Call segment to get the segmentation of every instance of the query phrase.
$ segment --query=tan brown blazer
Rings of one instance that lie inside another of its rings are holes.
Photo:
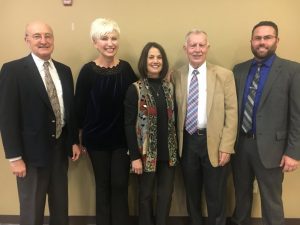
[[[207,143],[209,158],[211,163],[214,167],[218,166],[218,160],[220,151],[232,154],[234,153],[234,148],[237,132],[237,100],[236,91],[233,73],[231,71],[216,65],[206,63],[207,67]],[[179,155],[182,156],[183,140],[183,135],[185,128],[185,121],[187,105],[187,100],[188,92],[187,87],[188,69],[188,65],[186,65],[173,72],[171,78],[175,88],[176,103],[178,108],[177,123],[177,127],[179,146]]]

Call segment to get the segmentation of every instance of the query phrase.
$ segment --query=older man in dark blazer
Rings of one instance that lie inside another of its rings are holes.
[[[252,32],[251,47],[254,58],[243,63],[236,65],[233,70],[237,88],[239,111],[239,129],[238,140],[236,144],[236,154],[233,158],[233,170],[236,202],[236,206],[232,220],[232,224],[245,225],[250,224],[253,193],[253,182],[256,177],[258,184],[261,197],[262,209],[262,218],[265,225],[284,225],[284,217],[282,199],[282,192],[283,172],[289,172],[299,168],[300,152],[300,64],[280,58],[275,53],[279,41],[277,25],[270,21],[263,21],[254,26]]]
[[[50,58],[54,48],[54,41],[53,32],[50,26],[42,22],[32,22],[26,26],[25,40],[32,53],[28,56],[11,62],[5,63],[1,70],[1,132],[6,158],[9,159],[12,172],[17,178],[17,184],[20,203],[20,225],[43,225],[43,220],[46,196],[48,197],[51,225],[68,225],[68,187],[67,183],[68,153],[69,151],[73,160],[78,160],[80,153],[80,148],[74,143],[77,143],[73,122],[73,81],[71,71],[69,67]]]

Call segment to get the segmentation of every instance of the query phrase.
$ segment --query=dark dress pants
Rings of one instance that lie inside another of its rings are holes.
[[[126,149],[116,149],[118,150],[98,151],[90,151],[89,154],[91,161],[93,167],[96,185],[96,225],[129,225],[128,193],[129,163],[129,157],[127,154]]]
[[[48,167],[39,167],[27,166],[27,175],[23,178],[17,178],[17,182],[20,205],[20,225],[43,225],[44,219],[44,213],[46,198],[48,194],[48,203],[50,216],[49,225],[68,225],[68,180],[67,176],[68,164],[68,158],[64,143],[64,132],[61,136],[57,141],[53,149],[51,157]]]
[[[279,167],[268,169],[264,167],[258,154],[257,144],[255,139],[241,136],[238,143],[238,147],[235,154],[232,159],[233,175],[234,180],[236,204],[233,216],[232,217],[232,224],[243,225],[251,225],[250,220],[252,208],[253,190],[253,184],[255,177],[257,180],[261,198],[262,219],[264,225],[284,225],[284,217],[282,199],[281,200],[282,192],[282,187],[283,177],[282,168]]]
[[[203,225],[203,220],[201,210],[201,197],[202,189],[204,186],[208,215],[208,225],[226,225],[226,213],[225,209],[226,191],[228,172],[228,165],[221,167],[213,167],[211,164],[208,156],[207,147],[206,135],[201,135],[195,134],[191,135],[186,132],[184,132],[184,138],[182,160],[182,169],[186,192],[187,206],[188,213],[190,217],[190,225]]]
[[[158,161],[157,164],[156,172],[145,172],[138,177],[139,185],[139,225],[166,225],[168,220],[171,203],[174,183],[175,167],[170,167],[167,162],[162,161]],[[155,219],[153,216],[153,199],[155,187],[156,182],[156,196]]]

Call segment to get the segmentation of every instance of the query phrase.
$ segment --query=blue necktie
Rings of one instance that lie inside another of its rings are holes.
[[[249,93],[247,97],[247,99],[245,103],[244,111],[243,115],[242,128],[245,133],[248,133],[252,128],[252,122],[253,112],[254,102],[258,86],[258,84],[260,76],[260,71],[262,64],[258,64],[257,67],[257,69],[251,84],[250,87]]]
[[[199,93],[198,88],[198,83],[197,74],[199,74],[199,70],[195,70],[192,72],[193,76],[190,82],[189,89],[186,118],[185,124],[185,128],[188,133],[191,134],[195,133],[197,131],[198,115],[198,97]]]

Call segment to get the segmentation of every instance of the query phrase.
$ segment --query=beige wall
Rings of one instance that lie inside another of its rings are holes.
[[[287,0],[283,1],[275,0],[254,0],[250,1],[236,0],[211,0],[207,1],[199,0],[188,0],[184,1],[174,0],[106,0],[75,0],[72,7],[64,7],[61,0],[0,0],[0,26],[2,30],[0,40],[0,64],[23,56],[29,53],[23,40],[25,23],[38,19],[46,21],[51,24],[55,32],[56,46],[54,58],[67,64],[72,68],[75,80],[82,65],[95,57],[97,53],[93,48],[89,39],[89,26],[92,20],[98,17],[107,17],[115,19],[121,27],[121,47],[119,53],[120,57],[130,62],[135,70],[140,51],[147,41],[156,41],[162,44],[167,52],[172,67],[177,67],[186,62],[182,50],[183,37],[188,30],[195,27],[208,31],[211,47],[208,58],[212,62],[230,68],[235,64],[252,56],[249,47],[250,32],[254,24],[261,20],[275,20],[279,27],[280,44],[277,52],[280,56],[300,62],[300,32],[299,28],[300,15],[299,11],[300,5],[299,0]],[[70,215],[94,215],[94,182],[91,167],[87,157],[83,157],[80,161],[70,166],[69,183]],[[15,179],[10,172],[8,162],[4,158],[3,150],[0,142],[0,215],[18,214],[18,201],[16,191]],[[299,204],[300,200],[300,170],[285,176],[283,197],[286,217],[300,218]],[[184,194],[180,171],[178,171],[171,213],[173,215],[186,215]],[[131,214],[136,212],[136,199],[135,180],[132,176],[130,184],[130,196]],[[253,216],[260,217],[259,194],[255,194]],[[229,180],[229,213],[233,210],[233,194],[232,181]]]

